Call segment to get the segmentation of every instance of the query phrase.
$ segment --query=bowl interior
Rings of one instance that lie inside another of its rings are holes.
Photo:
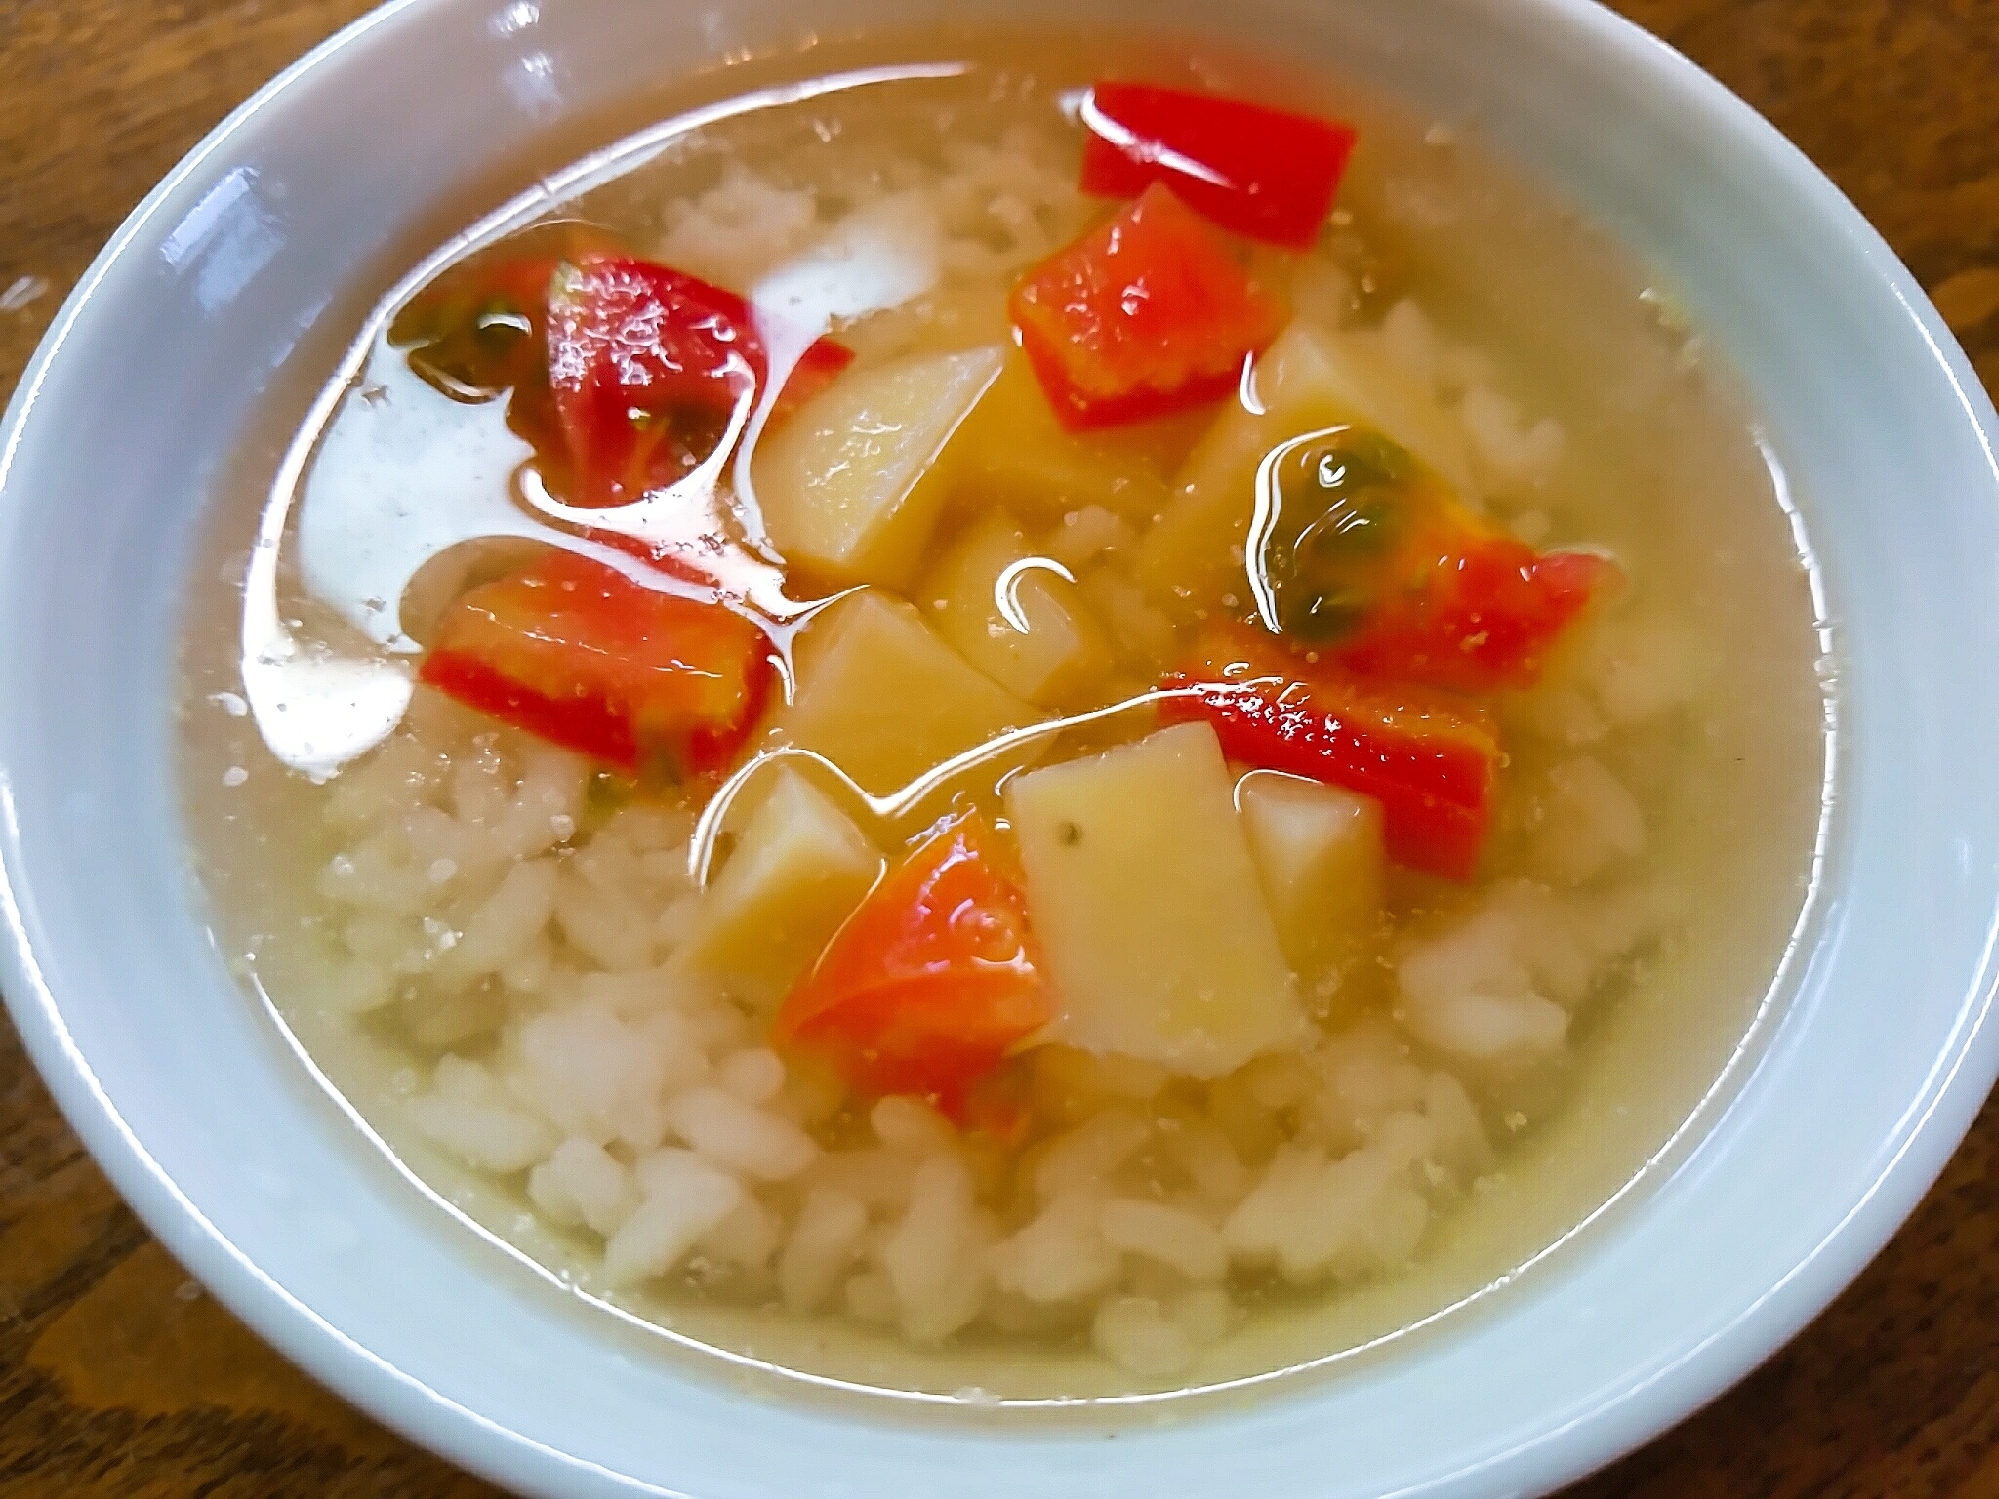
[[[1579,1472],[1686,1412],[1787,1337],[1858,1269],[1927,1186],[1999,1069],[1989,1014],[1994,907],[1999,907],[1999,802],[1979,772],[1999,714],[1974,684],[1999,643],[1989,561],[1999,550],[1991,407],[1909,277],[1836,192],[1719,86],[1608,14],[1564,0],[1448,0],[1391,8],[1356,0],[1255,0],[1230,10],[1226,41],[1366,78],[1422,110],[1473,124],[1517,163],[1553,183],[1647,259],[1750,387],[1768,451],[1815,542],[1843,712],[1834,835],[1821,851],[1827,903],[1766,1051],[1721,1120],[1655,1190],[1478,1319],[1333,1380],[1104,1442],[1092,1419],[1031,1431],[766,1399],[690,1371],[545,1294],[419,1200],[345,1122],[230,978],[197,913],[171,770],[173,654],[202,515],[270,388],[326,368],[318,352],[358,318],[373,271],[415,258],[440,203],[477,202],[492,175],[561,128],[692,68],[862,27],[961,18],[1116,21],[1116,0],[1000,7],[995,0],[748,0],[707,10],[616,0],[585,8],[411,0],[376,13],[236,115],[145,204],[73,297],[17,396],[0,451],[0,905],[16,943],[4,987],[32,1051],[87,1142],[167,1244],[267,1336],[355,1400],[462,1461],[524,1489],[727,1496],[1065,1493],[1244,1486],[1271,1495],[1536,1489]],[[1196,34],[1216,24],[1194,0],[1169,0],[1154,24]],[[1339,1471],[1313,1460],[1337,1430]]]

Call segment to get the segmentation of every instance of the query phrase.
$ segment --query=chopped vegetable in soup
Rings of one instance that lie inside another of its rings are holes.
[[[1011,861],[976,811],[947,820],[862,898],[786,999],[772,1022],[771,1037],[782,1048],[815,1051],[827,1057],[848,1085],[867,1095],[907,1094],[931,1100],[950,1114],[961,1114],[970,1091],[1049,1021],[1048,987],[1037,959],[1021,881],[1006,868]]]
[[[260,922],[246,960],[331,1077],[440,1192],[585,1290],[713,1343],[861,1383],[1051,1394],[1194,1386],[1339,1352],[1472,1294],[1596,1209],[1687,1116],[1763,996],[1800,903],[1822,753],[1808,599],[1742,420],[1645,318],[1625,263],[1469,152],[1342,87],[1077,43],[1045,64],[837,78],[803,100],[777,94],[582,177],[399,290],[362,340],[295,493],[272,494],[287,563],[244,619],[281,621],[234,677],[189,654],[261,734],[258,814],[214,821],[211,886]]]
[[[1187,667],[1166,679],[1177,693],[1160,708],[1168,718],[1199,718],[1211,723],[1227,755],[1242,765],[1283,771],[1367,795],[1380,806],[1388,856],[1408,868],[1465,881],[1475,876],[1492,819],[1502,749],[1491,711],[1420,685],[1371,680],[1288,650],[1251,627],[1213,625],[1203,631]]]
[[[769,647],[753,624],[718,601],[692,598],[633,582],[620,571],[565,550],[553,550],[514,573],[464,592],[442,617],[420,671],[425,684],[547,741],[633,773],[651,763],[699,774],[725,768],[740,748],[766,696],[770,667]]]
[[[1100,81],[1089,90],[1080,112],[1090,132],[1085,141],[1080,185],[1091,194],[1137,196],[1151,183],[1161,182],[1222,228],[1293,250],[1308,250],[1318,238],[1358,133],[1350,126],[1224,96],[1117,81]]]
[[[1236,387],[1247,359],[1267,346],[1279,330],[1280,308],[1231,256],[1227,247],[1168,187],[1155,184],[1098,229],[1031,270],[1014,285],[1009,304],[1016,335],[1059,419],[1073,428],[1115,425],[1205,404]]]

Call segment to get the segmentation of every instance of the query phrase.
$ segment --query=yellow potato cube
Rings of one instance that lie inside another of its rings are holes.
[[[836,582],[871,582],[900,588],[912,578],[950,486],[947,450],[957,430],[999,374],[1002,352],[998,347],[912,357],[838,378],[761,444],[753,468],[755,494],[767,535],[786,560]]]
[[[1232,799],[1232,782],[1212,728],[1198,723],[1166,728],[1137,743],[1017,776],[1007,784],[1006,803],[1025,868],[1030,913],[1055,988],[1059,1012],[1045,1038],[1092,1052],[1133,1057],[1202,1078],[1225,1075],[1260,1053],[1299,1044],[1306,1028],[1303,1015]]]
[[[759,1009],[774,1008],[870,890],[885,864],[880,852],[831,798],[795,771],[782,767],[770,772],[771,785],[755,809],[734,848],[703,894],[694,928],[676,952],[676,961],[723,979],[736,999]]]
[[[1015,695],[1045,706],[1069,706],[1083,702],[1090,688],[1109,674],[1114,662],[1108,641],[1078,594],[1075,584],[1030,551],[1025,535],[1001,512],[973,524],[950,548],[915,594],[943,637],[971,663]]]
[[[1263,415],[1233,404],[1216,420],[1177,473],[1169,505],[1141,543],[1135,560],[1135,577],[1155,604],[1184,619],[1233,595],[1238,603],[1248,602],[1242,552],[1256,504],[1256,474],[1265,454],[1282,442],[1324,428],[1345,425],[1369,426],[1401,445],[1462,491],[1468,471],[1461,433],[1428,392],[1388,361],[1375,335],[1330,335],[1293,323],[1258,364],[1257,387]]]
[[[775,727],[780,740],[825,755],[871,795],[897,792],[940,763],[1003,732],[1043,721],[1044,715],[975,669],[931,629],[913,607],[876,590],[865,590],[837,602],[807,628],[800,643],[795,698],[777,717]],[[1016,765],[1038,757],[1044,747],[1038,742],[1010,754],[1006,763]]]
[[[1146,525],[1164,508],[1168,493],[1157,454],[1185,446],[1174,431],[1157,422],[1113,432],[1078,435],[1062,429],[1023,354],[1012,350],[998,379],[965,425],[960,442],[958,485],[981,503],[995,504],[1038,523],[1052,523],[1071,511],[1095,504]]]
[[[1258,771],[1244,777],[1237,789],[1237,801],[1249,846],[1286,957],[1301,974],[1322,973],[1359,953],[1379,924],[1385,863],[1380,803],[1338,787],[1274,772]]]

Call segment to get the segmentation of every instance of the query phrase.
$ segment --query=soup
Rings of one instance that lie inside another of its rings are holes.
[[[744,72],[702,85],[729,102],[671,115],[435,254],[386,299],[278,467],[237,592],[190,628],[187,770],[197,853],[231,951],[359,1116],[443,1197],[595,1299],[725,1351],[854,1383],[1023,1397],[1196,1388],[1326,1357],[1418,1323],[1503,1277],[1610,1200],[1686,1121],[1752,1026],[1806,900],[1825,723],[1807,577],[1745,410],[1641,270],[1465,140],[1337,82],[1110,37],[884,45],[864,69],[756,91]]]

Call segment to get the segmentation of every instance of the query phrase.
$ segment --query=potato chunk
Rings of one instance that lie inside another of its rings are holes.
[[[1066,706],[1080,702],[1090,687],[1108,674],[1114,664],[1108,642],[1071,581],[1044,565],[1034,565],[1025,535],[1001,512],[972,525],[949,549],[917,592],[917,599],[947,641],[970,662],[1017,696],[1045,705]]]
[[[1338,787],[1273,772],[1255,772],[1243,779],[1236,795],[1247,839],[1286,957],[1300,974],[1319,974],[1360,952],[1379,923],[1384,867],[1382,808],[1375,800]]]
[[[1185,452],[1185,441],[1176,435],[1183,420],[1139,424],[1127,429],[1077,435],[1062,429],[1023,354],[1012,351],[1000,375],[962,430],[959,474],[964,487],[982,502],[1000,505],[1036,523],[1052,523],[1070,511],[1095,504],[1140,524],[1149,523],[1165,506],[1168,491],[1156,455],[1161,448]]]
[[[842,377],[797,412],[760,447],[753,472],[757,500],[770,540],[791,564],[811,569],[834,582],[871,582],[899,588],[910,581],[933,528],[949,484],[947,453],[953,435],[999,374],[1003,354],[998,347],[912,357]]]
[[[912,606],[867,589],[837,603],[809,627],[800,643],[796,697],[775,723],[782,740],[826,756],[872,795],[900,790],[932,767],[1009,729],[1037,723],[1045,716],[975,669],[931,629]],[[1041,746],[1031,744],[1009,761],[1018,765],[1038,756]]]
[[[1046,1037],[1089,1051],[1136,1057],[1197,1077],[1224,1075],[1261,1052],[1298,1044],[1305,1030],[1303,1016],[1232,800],[1232,783],[1212,728],[1198,723],[1167,728],[1135,744],[1018,776],[1005,795],[1027,877],[1029,908],[1056,991],[1059,1012]]]
[[[877,849],[831,799],[793,770],[779,768],[728,859],[707,888],[694,929],[676,954],[676,961],[723,978],[734,997],[760,1010],[774,1007],[872,887],[885,862]]]
[[[1456,487],[1464,488],[1468,471],[1461,434],[1430,393],[1389,362],[1372,334],[1329,335],[1294,323],[1267,352],[1257,369],[1257,388],[1265,409],[1260,416],[1239,405],[1229,406],[1200,440],[1177,475],[1171,502],[1141,543],[1135,562],[1136,578],[1153,601],[1179,618],[1189,618],[1227,593],[1247,590],[1240,556],[1254,508],[1256,475],[1263,457],[1279,443],[1327,427],[1350,424],[1373,428],[1407,449]]]

